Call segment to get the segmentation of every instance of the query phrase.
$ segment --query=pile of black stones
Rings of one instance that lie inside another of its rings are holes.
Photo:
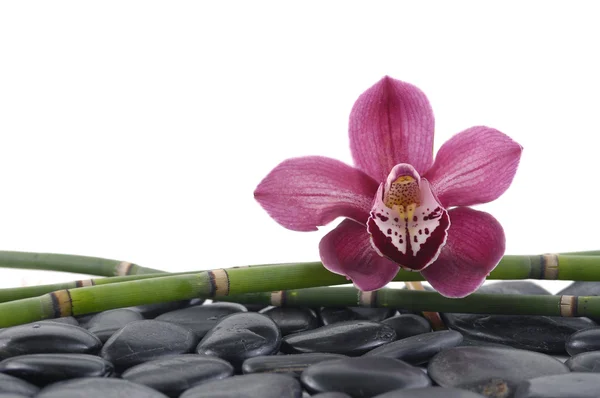
[[[486,397],[577,398],[600,397],[600,326],[592,319],[537,316],[512,316],[457,314],[441,314],[448,330],[432,331],[429,323],[423,316],[398,309],[364,308],[283,308],[192,300],[113,310],[77,318],[69,317],[0,329],[0,398],[153,397],[209,398],[240,397],[264,398],[289,397],[467,398]],[[501,282],[481,287],[480,292],[516,294],[551,294],[532,282]],[[600,283],[576,282],[557,294],[582,295],[600,295]]]

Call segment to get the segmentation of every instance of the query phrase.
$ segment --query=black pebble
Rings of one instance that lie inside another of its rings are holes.
[[[190,330],[175,324],[153,320],[144,320],[130,323],[113,335],[105,344],[101,351],[101,356],[113,364],[118,373],[126,369],[144,362],[168,356],[189,353],[194,349],[198,340]]]
[[[291,335],[285,337],[282,344],[281,350],[286,353],[328,352],[352,356],[357,356],[387,343],[394,341],[396,336],[394,330],[390,327],[381,323],[366,321],[346,321],[325,326],[312,330]]]
[[[242,370],[244,374],[259,373],[284,373],[293,374],[299,376],[303,370],[312,365],[324,361],[346,358],[342,355],[326,353],[306,353],[304,354],[278,355],[270,356],[263,356],[247,359],[242,366]]]
[[[112,375],[114,369],[111,363],[97,356],[85,354],[31,354],[12,357],[0,362],[0,372],[15,376],[41,386],[59,381],[84,377],[107,377]]]
[[[594,351],[600,350],[600,327],[597,327],[579,331],[572,334],[568,339],[565,346],[568,353],[572,356],[583,352]]]
[[[516,390],[514,398],[598,398],[600,395],[600,374],[594,373],[580,373],[574,372],[572,373],[536,378],[522,382]]]
[[[297,308],[291,307],[287,308],[283,307],[273,307],[260,312],[263,314],[273,319],[280,329],[283,336],[317,328],[319,326],[319,322],[315,313],[313,310],[306,308]]]
[[[572,372],[596,372],[600,373],[600,351],[591,351],[587,352],[583,352],[575,355],[568,359],[564,364],[570,368]]]
[[[431,332],[410,337],[386,344],[364,354],[364,356],[374,356],[389,357],[399,359],[414,365],[426,363],[432,357],[441,351],[458,345],[463,341],[463,336],[458,332],[451,330]]]
[[[408,337],[429,332],[432,330],[429,321],[424,318],[424,317],[412,314],[402,314],[400,315],[383,320],[382,323],[386,324],[394,329],[396,333],[396,338],[399,340]]]
[[[325,392],[332,391],[343,392],[355,397],[370,397],[400,388],[414,388],[430,386],[432,381],[422,370],[397,359],[381,357],[361,357],[359,358],[349,358],[332,361],[322,362],[311,366],[302,373],[301,380],[304,386],[311,392]]]
[[[167,398],[164,394],[145,386],[120,379],[112,378],[79,378],[50,385],[40,391],[35,398],[103,398],[116,397],[139,398]]]
[[[275,354],[279,349],[281,342],[281,332],[273,320],[265,315],[251,312],[233,314],[224,318],[212,329],[207,333],[197,346],[196,350],[198,354],[217,356],[230,362],[236,369],[240,368],[244,360],[258,356]]]
[[[234,376],[223,380],[209,382],[185,391],[179,398],[285,398],[300,398],[302,395],[302,389],[298,380],[290,376],[278,374],[253,374],[251,375]]]
[[[223,302],[196,306],[180,309],[162,314],[156,318],[156,320],[168,322],[183,326],[192,330],[196,335],[200,339],[222,319],[227,316],[236,313],[247,311],[245,307],[236,303],[229,303]]]
[[[129,323],[144,319],[140,312],[127,308],[105,311],[97,314],[88,321],[86,325],[86,329],[95,335],[104,343],[116,332]]]
[[[210,381],[223,379],[232,375],[234,370],[231,364],[219,358],[204,356],[193,354],[186,354],[147,362],[130,368],[122,374],[122,378],[132,382],[145,385],[163,393],[171,397],[177,397],[184,391],[197,385]]]
[[[5,394],[14,394],[28,397],[35,395],[39,391],[38,387],[19,378],[6,374],[0,373],[0,396],[3,396]]]
[[[72,353],[95,354],[100,350],[102,343],[97,337],[81,327],[60,323],[48,322],[35,323],[11,327],[0,331],[0,359],[3,359],[19,355],[39,353]]]

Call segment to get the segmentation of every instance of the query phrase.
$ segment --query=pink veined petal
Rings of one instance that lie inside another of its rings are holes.
[[[313,231],[341,216],[350,218],[365,223],[378,185],[374,180],[363,172],[340,161],[324,157],[313,156],[287,159],[274,168],[261,182],[257,187],[254,193],[255,198],[274,220],[286,228],[299,231]]]
[[[433,159],[434,118],[431,107],[424,93],[412,85],[386,76],[362,94],[356,101],[350,114],[349,127],[350,148],[356,165],[378,181],[384,181],[390,171],[397,163],[410,163],[421,175],[431,166]]]
[[[437,259],[446,242],[450,225],[450,219],[447,211],[437,201],[426,179],[421,179],[420,187],[421,195],[421,205],[416,208],[413,216],[410,220],[406,220],[399,214],[385,205],[382,200],[383,196],[381,184],[367,223],[367,230],[370,235],[373,248],[380,254],[398,264],[401,268],[412,271],[422,271]]]
[[[398,265],[389,260],[378,255],[373,249],[369,241],[369,236],[364,225],[351,220],[344,220],[334,229],[323,237],[319,245],[320,254],[323,264],[329,271],[346,276],[353,281],[356,287],[363,291],[375,290],[383,287],[394,278],[399,269]]]
[[[441,202],[445,207],[456,206],[468,206],[493,201],[508,189],[516,172],[522,151],[522,147],[506,135],[494,129],[482,126],[475,126],[455,135],[442,145],[436,156],[435,162],[423,177],[428,179]]]
[[[451,226],[448,233],[448,239],[437,260],[421,272],[427,281],[442,295],[451,298],[459,298],[464,297],[472,293],[483,284],[487,276],[495,267],[503,256],[505,249],[505,239],[503,228],[495,218],[487,213],[464,207],[458,207],[449,211]]]

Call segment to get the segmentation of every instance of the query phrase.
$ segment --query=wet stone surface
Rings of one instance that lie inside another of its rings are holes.
[[[565,354],[565,344],[570,335],[580,330],[596,326],[595,322],[587,318],[571,318],[540,316],[516,316],[448,313],[441,316],[449,328],[461,332],[465,338],[506,345],[511,347],[551,354]],[[484,286],[478,290],[479,293],[508,294],[549,294],[546,290],[530,282],[501,282]]]
[[[328,392],[333,391],[344,392],[352,396],[371,397],[396,389],[425,387],[431,385],[431,380],[422,370],[399,360],[383,357],[362,357],[358,358],[349,358],[318,363],[307,368],[301,375],[301,380],[304,386],[311,392]],[[360,390],[360,395],[356,393]]]
[[[101,356],[113,364],[118,373],[138,364],[163,357],[192,352],[198,341],[192,331],[175,324],[153,320],[144,320],[130,323],[113,335],[104,345],[101,351]]]
[[[596,378],[600,373],[600,328],[584,330],[597,325],[590,320],[542,317],[510,317],[483,315],[443,314],[452,330],[432,332],[429,322],[419,314],[397,315],[395,310],[344,308],[322,309],[257,307],[250,311],[244,306],[227,303],[205,304],[197,300],[115,310],[83,317],[49,320],[0,330],[0,398],[31,397],[184,397],[310,397],[333,398],[362,397],[430,397],[463,398],[488,397],[587,397],[599,390]],[[484,291],[509,294],[549,294],[531,283],[511,282],[485,286]],[[536,351],[561,351],[561,360]],[[564,345],[573,356],[566,354]]]
[[[511,396],[520,382],[538,377],[570,373],[570,369],[558,360],[548,355],[536,352],[509,348],[481,347],[456,347],[442,351],[431,359],[427,368],[429,377],[441,387],[457,387],[494,397]]]
[[[328,352],[352,356],[359,356],[366,352],[395,340],[396,336],[394,330],[390,327],[381,323],[369,321],[346,321],[332,324],[308,331],[294,334],[284,338],[281,348],[282,352],[289,353]]]

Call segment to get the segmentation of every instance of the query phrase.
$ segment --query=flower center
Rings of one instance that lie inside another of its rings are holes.
[[[420,206],[420,190],[418,182],[411,176],[405,175],[397,178],[390,186],[390,188],[384,199],[384,203],[387,207],[392,209],[397,212],[400,216],[406,220],[412,219],[416,208]]]

